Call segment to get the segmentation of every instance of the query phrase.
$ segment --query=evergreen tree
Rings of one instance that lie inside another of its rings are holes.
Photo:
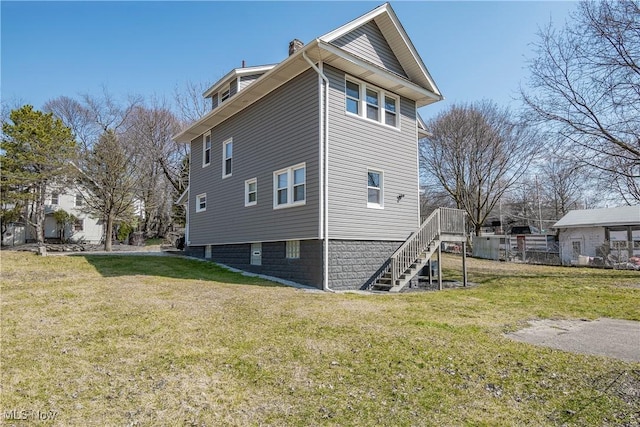
[[[2,175],[0,188],[3,208],[12,209],[19,208],[28,224],[35,228],[36,239],[39,244],[44,243],[45,203],[47,191],[53,186],[61,183],[72,176],[74,171],[71,166],[77,152],[77,147],[71,130],[52,114],[34,110],[32,106],[26,105],[10,112],[10,121],[2,123],[2,138],[0,148],[0,158],[2,162]],[[31,215],[25,215],[26,210],[21,208],[31,206]]]

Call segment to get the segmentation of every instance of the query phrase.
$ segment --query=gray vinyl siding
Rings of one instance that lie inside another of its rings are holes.
[[[418,228],[419,212],[417,143],[415,102],[404,98],[400,99],[400,129],[395,129],[345,113],[345,73],[325,65],[325,73],[330,81],[329,178],[329,235],[331,239],[390,240],[403,241]],[[367,208],[367,172],[368,168],[383,172],[383,187],[384,209]],[[398,194],[405,194],[398,203]]]
[[[252,74],[254,75],[241,76],[240,79],[238,91],[242,90],[252,83],[262,75],[263,74]]]
[[[387,69],[405,77],[407,76],[404,70],[378,27],[374,21],[370,21],[339,38],[331,43],[341,48],[374,64]]]
[[[192,161],[189,204],[189,239],[191,245],[223,244],[317,238],[319,226],[319,171],[318,167],[319,119],[318,79],[315,71],[309,70],[212,129],[212,160],[209,166],[202,168],[202,136],[192,140]],[[273,172],[296,165],[306,162],[306,205],[277,209],[273,209]],[[222,179],[222,144],[229,138],[233,138],[233,157],[232,176]],[[244,207],[245,179],[257,178],[257,206]],[[207,194],[206,212],[195,213],[195,196],[203,193]]]
[[[218,105],[218,93],[215,93],[212,97],[212,109],[215,109]]]

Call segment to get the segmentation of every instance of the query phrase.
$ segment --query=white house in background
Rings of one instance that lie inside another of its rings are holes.
[[[80,192],[70,189],[66,189],[61,191],[53,191],[48,194],[45,206],[45,239],[61,239],[63,230],[65,239],[74,242],[80,242],[97,244],[102,240],[103,234],[103,227],[102,220],[92,217],[82,210],[85,204],[85,200]],[[76,217],[75,223],[68,225],[64,231],[54,217],[54,212],[62,209]],[[30,227],[30,240],[35,240],[33,233],[32,227]]]
[[[625,261],[634,256],[640,256],[640,206],[623,206],[625,207],[583,210],[573,210],[568,213],[553,226],[559,233],[560,255],[563,265],[574,265],[588,262],[589,257],[605,257],[610,254],[617,261]]]

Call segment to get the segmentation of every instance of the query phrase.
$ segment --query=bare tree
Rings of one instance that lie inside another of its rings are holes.
[[[508,111],[499,109],[495,104],[487,101],[475,104],[455,106],[437,116],[426,125],[433,135],[420,141],[420,156],[424,174],[432,173],[447,193],[451,196],[457,208],[466,210],[478,236],[481,231],[481,226],[505,192],[524,174],[537,153],[541,144],[529,128],[517,122]]]
[[[577,163],[572,159],[563,158],[557,155],[553,155],[546,158],[540,166],[540,186],[544,204],[546,208],[548,219],[559,219],[568,213],[568,210],[577,209],[580,202],[584,197],[585,189],[589,179],[584,167]]]
[[[174,94],[175,102],[177,106],[180,119],[183,125],[188,125],[198,120],[211,110],[211,100],[207,101],[202,95],[210,85],[207,83],[196,83],[192,81],[186,81],[182,88],[175,87]]]
[[[180,125],[177,119],[164,102],[155,99],[150,107],[137,107],[130,116],[130,126],[123,136],[129,142],[128,146],[135,150],[138,180],[137,197],[142,203],[145,214],[143,219],[142,230],[148,235],[162,234],[169,225],[172,211],[172,202],[184,191],[186,184],[181,173],[182,160],[186,154],[186,147],[173,141],[172,136],[179,131]]]
[[[83,165],[81,176],[83,194],[88,211],[103,219],[106,226],[105,241],[105,251],[111,251],[113,230],[115,221],[128,220],[132,217],[134,201],[134,192],[136,185],[133,166],[135,162],[125,148],[113,130],[107,130],[99,139],[88,153]]]
[[[60,119],[65,125],[71,129],[83,152],[87,151],[95,141],[99,138],[100,133],[100,128],[94,121],[91,113],[87,107],[75,99],[65,96],[61,96],[50,100],[44,104],[44,111],[52,113]]]
[[[613,184],[608,187],[618,190],[628,202],[640,200],[637,181],[640,175],[640,6],[637,0],[605,1],[598,2],[580,2],[569,23],[559,29],[549,26],[541,30],[536,44],[537,56],[530,64],[531,78],[526,89],[521,90],[523,99],[531,112],[531,118],[558,132],[572,149],[575,159],[587,166],[600,170],[602,178]]]

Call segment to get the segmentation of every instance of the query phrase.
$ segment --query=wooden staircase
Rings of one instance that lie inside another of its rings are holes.
[[[465,227],[465,212],[457,209],[443,208],[438,208],[423,222],[418,230],[412,234],[398,250],[388,260],[385,267],[371,283],[369,290],[400,292],[428,263],[434,253],[438,253],[438,249],[442,241],[462,241],[466,238]]]

